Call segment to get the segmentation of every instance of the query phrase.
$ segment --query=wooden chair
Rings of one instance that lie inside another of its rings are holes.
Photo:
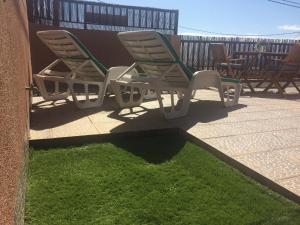
[[[244,59],[231,59],[233,58],[227,56],[226,50],[224,44],[220,43],[216,43],[214,44],[210,44],[210,49],[212,54],[214,67],[216,68],[221,75],[225,76],[236,77],[239,72],[242,71],[243,67],[243,63]]]
[[[269,74],[268,79],[269,77],[269,83],[265,89],[264,88],[264,92],[266,92],[270,89],[274,87],[277,88],[279,93],[284,93],[286,88],[291,84],[292,84],[300,94],[300,90],[296,83],[297,80],[299,80],[300,70],[300,43],[295,43],[291,48],[287,56],[282,60],[273,60],[273,62],[267,68],[265,72]],[[281,85],[282,81],[285,85]]]

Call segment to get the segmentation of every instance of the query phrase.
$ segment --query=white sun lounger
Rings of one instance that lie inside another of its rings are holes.
[[[203,89],[211,87],[217,88],[219,92],[221,100],[225,106],[231,106],[238,103],[241,87],[239,80],[226,78],[222,78],[217,71],[200,71],[193,73],[181,62],[172,46],[166,37],[159,33],[154,31],[138,31],[134,32],[122,32],[118,34],[119,39],[135,60],[134,64],[116,79],[111,81],[112,87],[121,108],[139,106],[143,101],[146,90],[151,89],[155,89],[161,110],[167,119],[175,118],[185,116],[188,112],[190,100],[198,89]],[[126,75],[130,70],[135,68],[139,68],[145,76],[140,75],[139,78],[126,80],[122,80],[122,77]],[[162,98],[165,93],[170,94],[170,98]],[[165,99],[170,99],[169,105],[165,104]],[[234,89],[234,94],[231,93],[232,89]],[[178,98],[176,102],[176,98],[178,94]]]
[[[106,91],[111,79],[117,77],[129,67],[121,66],[108,69],[98,61],[86,47],[82,44],[78,38],[68,31],[62,30],[50,30],[46,31],[41,31],[37,32],[37,35],[48,48],[59,58],[53,62],[37,74],[33,75],[35,81],[42,96],[46,100],[55,100],[66,99],[71,94],[75,103],[78,108],[83,108],[98,107],[102,105]],[[50,91],[46,89],[45,81],[54,83],[54,91]],[[60,87],[62,82],[68,85],[63,91]],[[67,68],[62,69],[60,64],[64,64]],[[79,93],[77,89],[81,89]],[[134,74],[135,70],[131,73]]]

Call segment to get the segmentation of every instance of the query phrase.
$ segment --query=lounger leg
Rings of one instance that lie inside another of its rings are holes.
[[[220,78],[216,79],[219,80],[217,82],[217,86],[220,98],[223,105],[225,106],[224,93],[222,85],[221,80]]]
[[[192,94],[192,98],[195,98],[196,92],[198,90],[193,90]]]
[[[226,107],[231,106],[237,105],[238,103],[239,98],[241,90],[242,87],[240,83],[228,82],[221,81],[219,85],[221,86],[219,88],[219,92],[221,100]],[[233,93],[231,92],[234,91]]]
[[[147,89],[145,93],[144,98],[146,100],[157,99],[157,97],[156,93],[154,89]]]
[[[33,75],[33,77],[44,100],[48,101],[52,101],[66,99],[70,95],[70,91],[68,88],[66,91],[62,92],[60,92],[59,88],[59,84],[62,83],[66,83],[64,79],[64,78],[55,78],[41,76],[37,75]],[[45,81],[53,82],[54,86],[54,92],[50,93],[51,92],[47,91],[45,84]]]
[[[76,82],[76,80],[69,80],[68,83],[69,88],[70,88],[73,99],[77,107],[81,109],[89,108],[98,107],[102,106],[105,92],[104,87],[104,83],[102,82],[84,82],[82,81]],[[82,95],[78,94],[75,85],[77,85],[83,87],[83,91]],[[96,98],[91,98],[94,97]]]
[[[117,101],[120,107],[123,108],[129,108],[139,106],[143,101],[147,88],[143,87],[143,85],[138,83],[125,83],[119,82],[115,80],[111,80],[111,86],[114,93]]]
[[[192,90],[191,89],[187,89],[179,92],[175,90],[169,90],[168,92],[170,96],[169,97],[164,99],[162,96],[162,94],[164,90],[160,89],[157,89],[156,91],[158,98],[159,103],[161,112],[163,113],[166,119],[172,119],[182,117],[186,115],[188,111],[189,107],[190,99],[192,94]],[[170,99],[170,103],[166,105],[166,100],[167,100]],[[176,96],[179,94],[180,98]],[[175,97],[177,97],[177,101],[176,101]]]

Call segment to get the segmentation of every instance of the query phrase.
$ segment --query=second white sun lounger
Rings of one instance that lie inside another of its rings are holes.
[[[115,80],[112,80],[112,86],[118,102],[121,107],[130,107],[137,106],[142,103],[144,94],[147,89],[153,89],[156,91],[161,111],[167,119],[175,118],[183,116],[187,114],[190,100],[196,90],[212,87],[218,88],[221,100],[225,106],[230,106],[238,103],[241,87],[239,80],[226,78],[222,78],[217,71],[198,71],[193,74],[180,60],[167,38],[163,35],[154,31],[136,31],[134,32],[122,32],[118,34],[119,39],[135,60],[134,64],[131,66]],[[138,78],[125,81],[121,78],[134,68],[138,68],[143,73]],[[170,103],[166,104],[163,97],[166,93],[170,95]],[[230,95],[229,89],[234,89],[234,94]],[[178,99],[175,98],[179,95]]]

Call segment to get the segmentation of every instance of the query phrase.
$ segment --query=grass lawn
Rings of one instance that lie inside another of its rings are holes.
[[[147,137],[135,139],[124,139],[110,143],[95,144],[61,149],[37,150],[31,150],[30,157],[25,212],[25,224],[46,225],[46,224],[57,225],[73,224],[80,225],[100,224],[111,225],[143,225],[147,224],[156,225],[220,224],[231,224],[235,225],[250,224],[264,224],[293,225],[300,224],[300,207],[288,201],[223,163],[197,145],[184,140],[178,136],[161,136],[159,137]]]

